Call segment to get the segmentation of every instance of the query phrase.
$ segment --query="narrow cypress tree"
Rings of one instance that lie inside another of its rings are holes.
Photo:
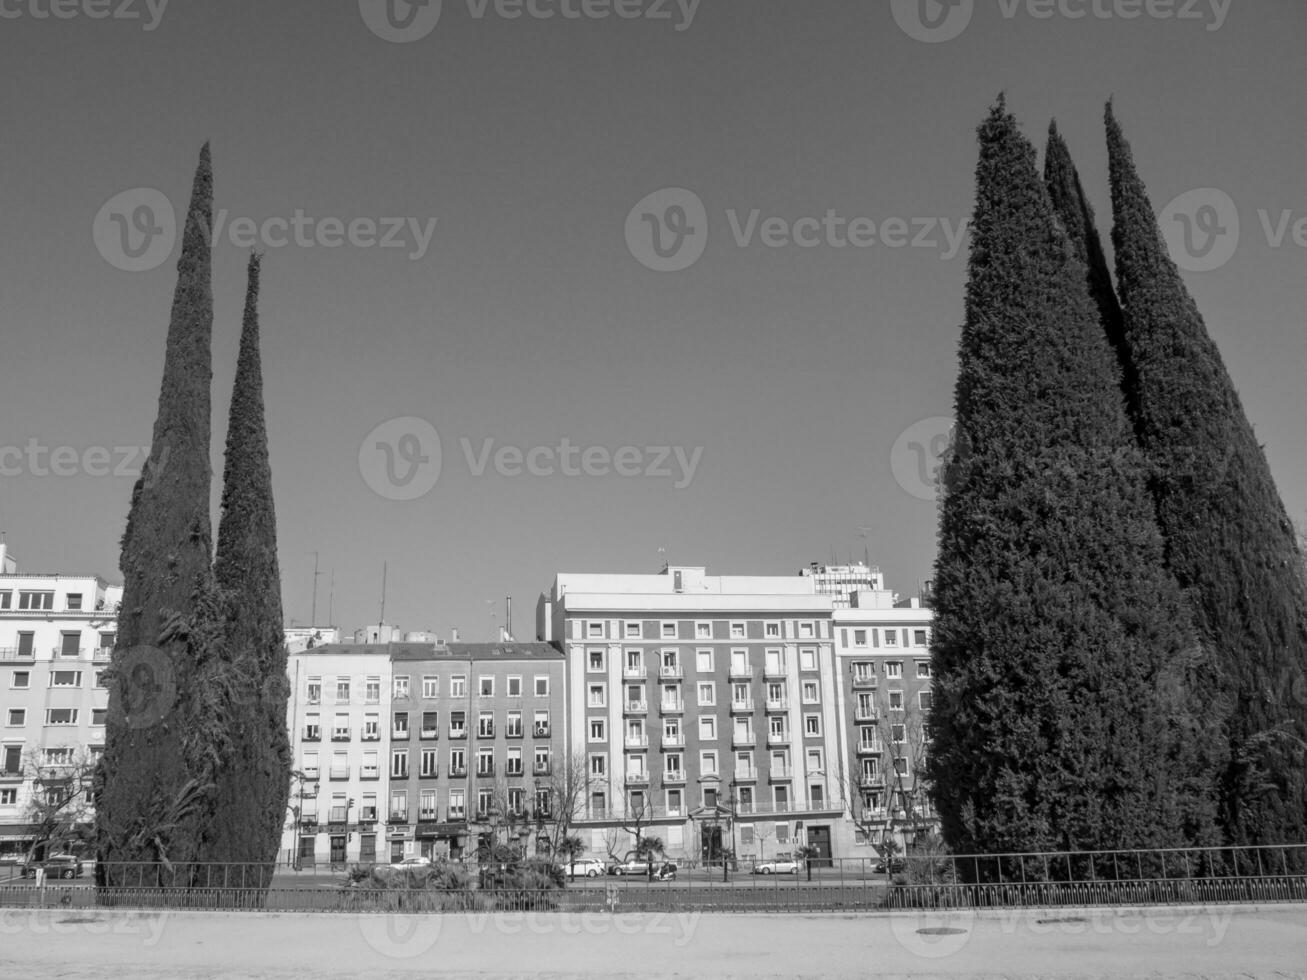
[[[105,751],[96,781],[97,846],[103,870],[109,861],[190,861],[196,851],[195,794],[183,744],[190,650],[176,623],[190,619],[198,597],[211,585],[210,464],[209,460],[212,306],[209,230],[212,226],[212,169],[208,143],[201,150],[188,211],[168,332],[165,363],[150,456],[133,492],[120,560],[124,581],[116,647],[110,669]],[[101,883],[113,883],[111,870],[100,871]]]
[[[218,771],[205,855],[209,861],[247,862],[259,869],[270,869],[279,848],[289,794],[290,750],[286,725],[287,657],[284,640],[276,528],[263,399],[258,310],[260,256],[256,253],[249,259],[247,296],[226,443],[224,481],[215,573],[228,605],[225,649],[232,668],[233,689],[239,693],[226,714],[234,744],[232,758]]]
[[[1179,776],[1187,766],[1177,758],[1188,711],[1172,709],[1185,698],[1185,672],[1192,645],[1180,594],[1162,568],[1161,542],[1119,390],[1117,369],[1085,286],[1087,272],[1055,218],[1030,145],[1001,100],[979,129],[980,155],[956,403],[955,447],[946,465],[935,581],[934,690],[929,776],[946,840],[955,851],[1001,851],[1160,846],[1211,840],[1212,804]]]
[[[1129,148],[1109,102],[1106,117],[1114,223],[1112,232],[1126,343],[1134,370],[1136,430],[1153,472],[1151,484],[1170,569],[1189,596],[1199,634],[1215,651],[1226,687],[1236,699],[1230,730],[1230,765],[1223,778],[1221,820],[1230,843],[1239,844],[1307,841],[1307,705],[1300,697],[1307,660],[1307,590],[1293,528],[1221,356],[1171,257]]]

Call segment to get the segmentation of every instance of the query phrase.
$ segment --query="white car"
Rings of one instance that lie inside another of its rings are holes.
[[[800,870],[799,862],[791,859],[775,859],[759,862],[753,868],[751,873],[764,875],[777,874],[798,874]]]
[[[392,863],[391,867],[397,869],[405,870],[427,868],[431,866],[431,858],[424,856],[414,856]]]
[[[602,861],[595,859],[581,859],[564,866],[564,873],[569,877],[587,877],[591,878],[606,874],[606,865]]]

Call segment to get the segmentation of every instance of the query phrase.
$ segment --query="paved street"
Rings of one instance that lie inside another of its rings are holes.
[[[1174,977],[1307,978],[1307,905],[1257,908],[1017,911],[985,914],[848,916],[824,915],[454,914],[422,917],[289,914],[121,913],[0,910],[0,975],[35,980],[130,976],[135,980],[191,980],[216,977],[270,980],[301,976],[382,979],[425,975],[655,978],[696,976],[725,978],[910,976],[919,977]]]

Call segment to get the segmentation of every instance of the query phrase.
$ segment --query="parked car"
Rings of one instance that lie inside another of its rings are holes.
[[[38,866],[44,868],[47,878],[73,879],[84,875],[85,868],[81,859],[73,855],[53,855],[40,862],[34,861],[23,864],[21,868],[21,876],[35,878]]]
[[[611,875],[648,875],[650,860],[643,858],[629,857],[624,863],[612,865],[607,868],[607,873]]]
[[[754,866],[751,873],[764,875],[777,874],[798,874],[800,870],[800,863],[796,860],[784,858],[779,858],[759,862]]]
[[[391,864],[392,868],[405,870],[412,869],[421,869],[430,867],[432,862],[430,858],[426,856],[413,856]]]
[[[875,873],[881,874],[888,873],[896,874],[904,871],[906,867],[906,863],[903,858],[895,857],[887,861],[883,859],[876,864],[874,868]]]
[[[569,877],[595,877],[605,874],[607,869],[604,863],[597,859],[582,859],[563,866],[564,873]]]

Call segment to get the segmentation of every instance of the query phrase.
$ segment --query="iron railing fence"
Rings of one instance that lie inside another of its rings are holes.
[[[0,866],[0,907],[66,906],[92,908],[355,912],[520,910],[601,911],[867,911],[876,909],[1107,906],[1307,901],[1307,845],[1256,847],[989,855],[912,854],[886,861],[877,858],[796,860],[760,863],[683,862],[671,878],[634,874],[568,878],[547,889],[528,876],[518,879],[472,863],[397,870],[387,865],[309,865],[299,869],[274,864],[87,864],[80,879],[47,879],[40,885],[17,869]]]

